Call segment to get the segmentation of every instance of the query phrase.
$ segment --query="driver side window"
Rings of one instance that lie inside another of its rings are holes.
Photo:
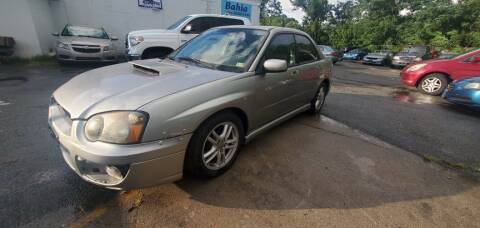
[[[288,66],[291,66],[296,65],[296,58],[294,49],[295,45],[295,40],[293,34],[279,34],[274,37],[266,50],[265,55],[265,60],[273,59],[277,59],[286,60],[288,64]]]

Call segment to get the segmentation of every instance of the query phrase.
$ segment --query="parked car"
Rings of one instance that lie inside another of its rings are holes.
[[[0,36],[0,57],[3,56],[10,56],[14,54],[15,41],[13,37],[8,37]]]
[[[361,60],[368,54],[368,50],[364,49],[355,49],[345,53],[344,52],[343,59],[348,60]]]
[[[387,50],[379,50],[381,51],[377,51],[370,53],[363,58],[363,64],[370,64],[387,66],[391,64],[391,60],[393,55],[393,53]]]
[[[90,61],[113,62],[118,61],[116,49],[113,44],[118,38],[111,36],[102,28],[95,28],[79,26],[66,25],[61,33],[52,33],[52,35],[58,37],[56,43],[56,59],[62,62],[73,61]]]
[[[455,81],[450,84],[447,88],[443,94],[443,98],[452,103],[466,106],[474,108],[480,110],[480,76],[471,78]]]
[[[319,113],[323,106],[330,87],[331,63],[320,56],[312,38],[302,31],[287,28],[254,26],[231,26],[212,29],[200,35],[164,59],[141,60],[99,68],[76,76],[56,90],[53,94],[49,108],[48,122],[53,135],[59,141],[62,154],[66,162],[80,177],[89,182],[112,189],[128,189],[175,181],[182,177],[183,171],[204,177],[214,177],[227,170],[234,162],[242,145],[264,131],[303,111]]]
[[[164,58],[173,51],[199,34],[211,28],[215,27],[231,25],[250,25],[251,23],[247,18],[241,17],[223,15],[203,14],[197,14],[184,17],[170,26],[166,30],[162,29],[145,30],[133,31],[127,34],[126,45],[127,58],[130,60],[157,58]]]
[[[410,64],[430,59],[432,58],[431,53],[431,49],[429,46],[423,45],[414,45],[405,48],[400,52],[396,54],[393,58],[392,65],[392,67],[397,68],[402,68]]]
[[[331,47],[330,46],[322,45],[317,45],[317,46],[322,53],[327,59],[331,60],[333,64],[334,64],[339,61],[341,61],[341,59],[340,59],[337,51]]]
[[[480,49],[458,56],[452,59],[442,60],[432,60],[416,63],[404,68],[401,73],[402,83],[408,86],[416,87],[423,93],[431,95],[440,95],[451,81],[458,80],[480,75]]]
[[[441,53],[440,53],[438,57],[435,59],[451,59],[459,55],[460,54],[447,52],[443,52]]]

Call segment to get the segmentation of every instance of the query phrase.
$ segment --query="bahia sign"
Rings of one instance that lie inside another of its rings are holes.
[[[252,6],[253,5],[240,2],[226,0],[222,0],[221,4],[221,11],[222,15],[228,15],[244,17],[251,19],[252,10]]]
[[[163,7],[162,0],[138,0],[138,6],[147,8],[156,9],[162,9]]]

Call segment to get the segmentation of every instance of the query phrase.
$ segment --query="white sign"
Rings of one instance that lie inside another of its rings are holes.
[[[162,0],[138,0],[138,6],[147,8],[158,9],[163,9]]]

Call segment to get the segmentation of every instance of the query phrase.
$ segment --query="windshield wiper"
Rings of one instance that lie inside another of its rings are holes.
[[[206,67],[204,68],[214,69],[216,68],[215,64],[207,63],[202,61],[195,58],[187,57],[178,57],[177,59],[184,61],[192,62],[199,66]]]

